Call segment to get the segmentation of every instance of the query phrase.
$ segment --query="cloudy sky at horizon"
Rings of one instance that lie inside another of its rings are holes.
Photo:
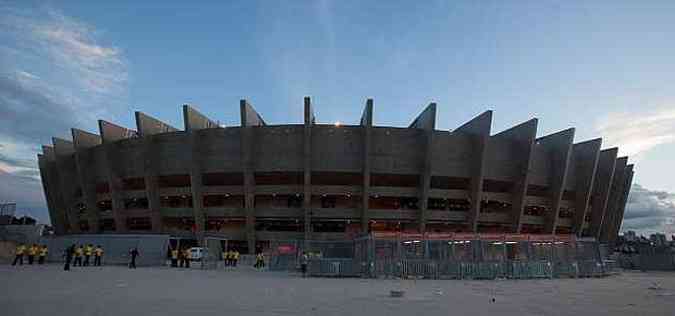
[[[615,146],[635,164],[635,177],[623,228],[645,232],[662,231],[675,234],[675,173],[670,165],[675,153],[675,83],[673,1],[628,2],[587,3],[523,1],[519,3],[430,1],[421,7],[408,2],[296,1],[289,5],[252,1],[193,6],[186,3],[116,1],[111,3],[0,1],[0,201],[17,201],[22,212],[49,221],[35,158],[41,144],[49,144],[53,136],[69,138],[71,126],[97,133],[96,119],[104,119],[134,127],[133,110],[141,110],[178,127],[182,126],[180,104],[193,103],[200,111],[226,125],[238,125],[238,99],[248,98],[269,123],[296,123],[302,120],[302,96],[312,95],[318,122],[357,122],[366,97],[375,99],[375,124],[405,127],[428,102],[438,102],[438,129],[451,130],[488,108],[495,111],[493,130],[497,132],[533,117],[539,118],[539,136],[575,126],[577,142],[602,136],[604,149]]]

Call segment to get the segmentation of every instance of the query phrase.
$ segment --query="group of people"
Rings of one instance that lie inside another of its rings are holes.
[[[48,249],[46,245],[33,244],[29,246],[23,244],[19,244],[16,248],[15,253],[15,257],[12,264],[14,266],[18,263],[19,265],[23,265],[23,259],[26,255],[28,262],[31,266],[35,260],[36,255],[38,259],[37,262],[39,264],[44,264],[48,253]]]
[[[182,267],[188,268],[190,267],[191,255],[189,247],[185,247],[181,249],[175,248],[171,249],[171,267],[179,267],[184,268]]]
[[[229,266],[236,267],[240,256],[240,253],[235,249],[236,250],[225,251],[222,253],[223,261],[224,259],[224,264],[226,267]]]
[[[92,244],[84,245],[73,245],[65,249],[63,254],[65,261],[64,270],[70,270],[71,262],[73,266],[89,266],[92,255],[94,257],[93,264],[95,266],[101,266],[103,256],[104,252],[103,248],[98,244],[95,248]]]

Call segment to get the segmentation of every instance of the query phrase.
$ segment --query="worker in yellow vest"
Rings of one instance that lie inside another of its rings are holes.
[[[74,250],[74,261],[73,266],[82,266],[83,247],[80,245],[78,245]]]
[[[17,263],[17,262],[21,265],[23,265],[23,259],[24,253],[26,249],[25,245],[21,244],[19,244],[16,249],[15,252],[15,256],[14,260],[12,264],[14,267]]]
[[[233,266],[236,267],[237,265],[237,263],[239,259],[240,253],[235,249],[233,252]]]
[[[185,264],[185,268],[190,268],[190,258],[191,260],[190,248],[188,248],[186,247],[183,251],[183,255]]]
[[[48,249],[46,245],[43,245],[39,247],[39,253],[38,264],[44,264],[45,262],[46,257],[48,253]]]
[[[178,266],[178,262],[179,252],[176,248],[172,248],[171,251],[171,267],[176,267]]]
[[[226,267],[229,266],[229,251],[224,250],[222,253],[222,257],[224,262],[224,266]]]
[[[37,253],[37,245],[33,244],[28,248],[28,264],[31,265],[33,264],[35,256]]]
[[[84,247],[84,266],[89,266],[90,262],[90,257],[91,257],[93,253],[93,249],[94,249],[92,244],[88,244],[88,245]]]
[[[94,266],[101,266],[101,260],[104,253],[103,249],[100,245],[96,245],[98,246],[94,249]]]

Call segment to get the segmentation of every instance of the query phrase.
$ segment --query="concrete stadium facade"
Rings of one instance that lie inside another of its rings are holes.
[[[216,236],[240,242],[244,248],[252,249],[260,242],[291,239],[339,240],[365,232],[550,234],[595,238],[605,242],[612,242],[618,234],[633,176],[633,166],[626,157],[617,157],[618,148],[601,149],[601,138],[574,143],[574,128],[537,138],[537,118],[496,134],[491,134],[492,112],[487,111],[452,131],[436,130],[436,103],[429,104],[407,128],[373,126],[373,100],[367,99],[359,125],[316,124],[310,98],[304,98],[304,124],[268,125],[245,99],[240,102],[241,126],[223,128],[188,105],[183,106],[184,129],[180,130],[143,113],[136,112],[136,131],[99,120],[99,135],[72,128],[72,141],[57,138],[38,155],[42,181],[51,219],[57,234],[106,233],[163,233],[178,236]]]

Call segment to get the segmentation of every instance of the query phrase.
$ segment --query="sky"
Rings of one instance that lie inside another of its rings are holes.
[[[645,233],[660,231],[675,233],[675,172],[671,165],[675,152],[675,63],[671,62],[675,52],[675,1],[592,1],[304,1],[204,1],[198,4],[185,1],[0,1],[0,201],[16,201],[21,213],[49,221],[36,159],[41,144],[50,144],[53,136],[69,138],[71,126],[97,133],[97,118],[135,127],[133,111],[139,110],[182,128],[181,105],[187,103],[226,126],[239,125],[238,100],[247,98],[269,124],[301,123],[304,96],[311,96],[318,122],[358,123],[366,98],[374,98],[374,125],[407,126],[430,101],[438,104],[437,129],[452,130],[488,108],[494,111],[493,134],[536,116],[539,120],[538,136],[576,127],[575,143],[602,136],[604,149],[616,146],[635,164],[635,176],[623,227]]]

